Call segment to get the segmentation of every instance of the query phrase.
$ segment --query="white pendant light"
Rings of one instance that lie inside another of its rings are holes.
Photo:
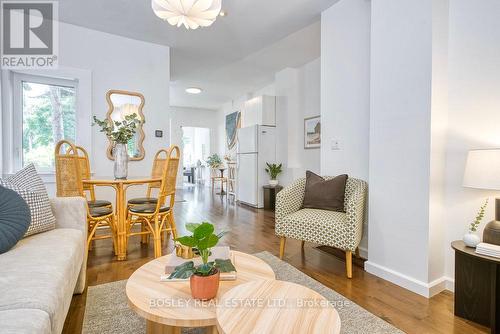
[[[221,0],[152,0],[152,8],[155,14],[162,19],[168,21],[169,24],[179,27],[183,25],[188,29],[196,29],[199,27],[208,27],[215,21],[221,10]]]

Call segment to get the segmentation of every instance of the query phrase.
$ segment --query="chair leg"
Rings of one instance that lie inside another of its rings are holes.
[[[280,259],[283,259],[285,250],[286,239],[285,237],[281,237],[280,244],[280,251],[279,255]]]
[[[355,252],[355,256],[358,258],[360,258],[360,254],[359,247],[357,247]]]
[[[162,253],[161,246],[162,248],[161,242],[161,238],[160,223],[158,218],[156,215],[153,227],[154,231],[153,235],[154,245],[154,250],[155,258],[161,257]]]
[[[173,237],[173,239],[176,239],[177,237],[176,225],[173,212],[171,212],[168,217],[168,219],[172,233]]]
[[[352,251],[347,250],[346,253],[346,273],[348,278],[351,279],[352,277]]]
[[[303,239],[301,242],[301,249],[304,249],[305,243],[305,242]]]

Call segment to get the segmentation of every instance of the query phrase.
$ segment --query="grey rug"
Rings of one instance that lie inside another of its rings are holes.
[[[145,321],[137,315],[128,307],[125,292],[126,280],[111,283],[88,287],[85,313],[82,334],[99,334],[106,333],[112,334],[145,333]],[[292,282],[306,286],[318,292],[335,305],[341,319],[341,333],[404,333],[395,327],[324,285],[306,275],[287,263],[267,252],[262,252],[255,255],[267,262],[273,269],[278,279]],[[183,330],[183,333],[203,333],[201,329]]]

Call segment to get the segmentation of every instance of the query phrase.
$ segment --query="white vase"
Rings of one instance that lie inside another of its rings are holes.
[[[466,246],[473,248],[475,248],[481,241],[480,237],[476,234],[472,232],[468,232],[463,236],[463,240]]]
[[[269,180],[269,185],[274,187],[278,185],[279,181],[277,180]]]
[[[128,155],[127,144],[121,144],[117,143],[113,150],[113,155],[115,160],[114,165],[114,175],[116,179],[126,179],[128,174],[128,161],[129,157]]]

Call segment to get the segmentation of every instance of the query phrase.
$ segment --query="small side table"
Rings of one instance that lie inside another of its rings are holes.
[[[264,191],[264,209],[275,210],[275,208],[276,194],[283,189],[283,187],[279,185],[275,186],[265,185],[264,187],[263,185]]]
[[[451,242],[452,247],[455,251],[455,294],[454,311],[455,315],[491,328],[491,334],[500,333],[500,258],[491,257],[474,253],[476,249],[465,246],[464,242],[460,240]]]

